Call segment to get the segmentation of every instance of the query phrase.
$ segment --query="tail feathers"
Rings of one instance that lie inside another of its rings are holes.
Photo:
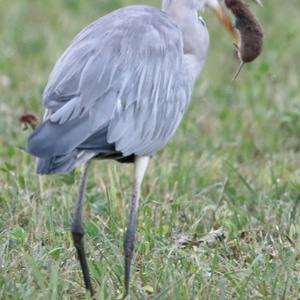
[[[115,153],[115,149],[113,144],[109,144],[106,140],[107,128],[103,128],[92,135],[84,142],[72,150],[68,153],[60,155],[43,156],[39,156],[37,160],[37,164],[36,171],[39,174],[48,174],[67,173],[71,171],[76,167],[81,164],[87,161],[95,156],[100,153],[107,155]],[[40,147],[45,147],[46,140],[44,143],[39,143]],[[42,151],[37,154],[44,154],[44,152]],[[30,142],[29,145],[33,145]]]
[[[49,120],[45,122],[38,128],[32,133],[28,140],[28,144],[27,148],[28,152],[35,156],[42,158],[47,158],[65,155],[65,154],[70,153],[88,137],[90,133],[90,131],[88,119],[88,115],[85,115],[84,117],[78,120],[76,119],[69,122],[65,124],[61,125],[55,123],[51,123]]]
[[[36,172],[39,174],[43,175],[48,174],[67,173],[69,172],[74,168],[77,161],[78,152],[79,151],[75,150],[70,153],[69,154],[51,157],[45,158],[38,158],[37,161]]]

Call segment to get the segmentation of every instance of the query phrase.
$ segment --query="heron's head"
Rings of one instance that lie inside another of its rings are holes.
[[[224,26],[231,36],[233,40],[234,44],[238,44],[240,38],[238,32],[235,28],[230,17],[229,17],[221,4],[221,0],[162,0],[162,7],[164,11],[171,7],[175,8],[175,13],[182,8],[189,8],[193,10],[201,11],[205,8],[212,10]],[[261,0],[250,0],[252,1],[262,6],[263,6]],[[232,1],[237,1],[235,0],[229,0]]]

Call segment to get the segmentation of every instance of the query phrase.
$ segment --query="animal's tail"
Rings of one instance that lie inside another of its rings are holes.
[[[69,172],[75,167],[77,160],[78,151],[76,150],[75,150],[70,153],[65,155],[56,156],[45,158],[37,158],[36,171],[37,173],[42,175],[47,174],[67,173]]]
[[[32,133],[28,140],[28,145],[27,149],[29,153],[38,158],[37,169],[37,173],[42,174],[66,173],[73,169],[76,165],[81,163],[102,152],[115,152],[114,145],[108,143],[106,139],[107,133],[107,125],[113,113],[115,105],[114,106],[116,96],[115,92],[110,92],[100,101],[96,101],[93,107],[89,110],[75,118],[66,120],[58,119],[60,120],[47,119]],[[69,101],[50,116],[69,116],[68,110],[72,111],[76,108],[70,107],[69,103],[74,103]]]
[[[107,125],[93,133],[94,134],[89,133],[88,120],[83,120],[80,122],[72,121],[63,125],[53,124],[48,121],[44,123],[37,129],[33,133],[28,140],[28,145],[27,149],[29,153],[37,157],[37,163],[36,172],[39,174],[47,174],[68,173],[77,166],[87,161],[95,156],[99,156],[99,158],[104,158],[123,159],[115,149],[115,145],[108,143],[106,139],[107,131]]]
[[[78,152],[77,148],[88,136],[89,131],[87,118],[85,117],[80,120],[71,121],[62,125],[50,122],[49,120],[45,122],[34,131],[29,138],[27,149],[29,153],[37,157],[37,163],[36,170],[38,174],[49,174],[66,173],[72,170],[75,166],[77,160]]]

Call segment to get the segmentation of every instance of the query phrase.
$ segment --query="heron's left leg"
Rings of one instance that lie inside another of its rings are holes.
[[[80,183],[78,197],[75,208],[72,225],[72,233],[74,245],[77,251],[78,259],[79,259],[83,275],[86,288],[90,293],[92,297],[94,293],[90,277],[89,270],[85,253],[84,244],[84,231],[82,222],[83,206],[87,180],[90,161],[88,161],[84,166],[83,172]]]
[[[131,263],[133,256],[135,240],[136,224],[140,193],[141,186],[149,161],[149,157],[142,157],[136,156],[135,161],[135,180],[134,187],[132,195],[131,208],[129,220],[124,243],[125,261],[125,295],[128,294],[130,278],[130,273]]]

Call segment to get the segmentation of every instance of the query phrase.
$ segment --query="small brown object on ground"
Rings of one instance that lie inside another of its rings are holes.
[[[250,63],[258,57],[262,51],[263,45],[263,32],[262,27],[256,16],[252,13],[247,5],[243,2],[239,0],[224,0],[228,10],[229,8],[236,18],[235,27],[240,33],[240,42],[236,45],[241,63],[234,77],[234,81],[237,78],[241,70],[245,63]]]
[[[20,117],[19,119],[20,123],[24,124],[26,130],[27,129],[29,125],[32,129],[35,129],[37,125],[38,121],[36,116],[34,114],[30,113],[23,113]]]

